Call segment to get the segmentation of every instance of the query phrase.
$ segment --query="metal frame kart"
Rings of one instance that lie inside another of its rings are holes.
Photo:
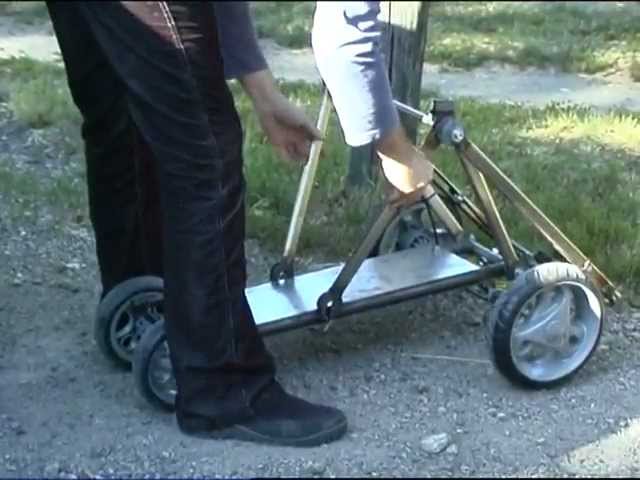
[[[498,370],[514,383],[535,388],[550,387],[570,379],[588,360],[598,345],[605,317],[605,304],[613,304],[621,295],[614,285],[467,136],[450,100],[433,100],[428,114],[396,101],[397,108],[430,128],[421,147],[429,157],[440,145],[454,148],[470,184],[475,203],[435,166],[433,184],[425,191],[404,195],[389,201],[354,253],[342,264],[307,273],[295,274],[296,252],[319,161],[322,141],[314,142],[302,174],[282,258],[271,270],[269,281],[246,290],[259,332],[267,335],[318,324],[328,326],[336,319],[465,286],[489,302],[484,321],[491,357]],[[97,342],[108,357],[125,366],[131,365],[139,392],[153,404],[171,409],[176,391],[162,319],[162,278],[142,277],[123,282],[106,296],[99,307],[95,328]],[[533,253],[511,239],[489,185],[502,194],[551,246],[552,255]],[[325,91],[316,126],[325,134],[331,110],[329,95]],[[489,239],[483,242],[477,240],[474,231]]]

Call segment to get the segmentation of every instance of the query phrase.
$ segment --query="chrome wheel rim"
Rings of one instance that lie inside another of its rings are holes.
[[[598,342],[602,325],[603,309],[600,301],[593,291],[579,283],[568,281],[540,289],[525,302],[518,312],[511,334],[511,354],[514,364],[519,371],[533,381],[546,382],[557,380],[575,371],[586,361]]]
[[[110,327],[110,342],[115,352],[118,356],[126,361],[131,362],[133,357],[134,352],[143,334],[147,327],[162,318],[162,306],[163,296],[162,292],[144,292],[133,296],[121,305],[114,314]]]
[[[160,399],[164,403],[170,405],[174,404],[177,391],[176,381],[173,372],[168,345],[165,339],[154,350],[149,361],[148,378],[148,383],[150,388],[154,395]]]

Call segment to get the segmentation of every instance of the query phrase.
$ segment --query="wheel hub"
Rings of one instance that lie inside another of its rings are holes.
[[[163,297],[161,292],[146,292],[134,296],[127,301],[123,303],[114,315],[114,320],[111,324],[111,329],[110,333],[112,346],[118,355],[124,359],[131,360],[136,347],[139,342],[142,335],[148,326],[162,318],[161,309]]]
[[[576,368],[585,361],[598,339],[601,313],[599,305],[593,293],[582,285],[572,282],[564,282],[540,290],[524,303],[513,326],[511,341],[511,351],[513,360],[518,369],[530,378],[539,381],[549,381],[562,376]]]

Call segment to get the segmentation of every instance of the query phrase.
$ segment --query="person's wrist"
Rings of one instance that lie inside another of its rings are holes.
[[[243,76],[240,80],[244,90],[250,98],[255,108],[259,113],[269,111],[281,94],[269,69],[265,69]]]
[[[403,128],[399,126],[390,131],[376,142],[376,150],[387,157],[400,161],[406,160],[407,152],[412,146]]]

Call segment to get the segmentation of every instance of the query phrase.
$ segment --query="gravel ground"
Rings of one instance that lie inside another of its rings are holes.
[[[0,191],[0,443],[0,477],[123,477],[372,476],[573,476],[593,473],[640,476],[638,456],[640,405],[637,400],[640,357],[635,346],[640,334],[640,312],[622,309],[611,313],[602,345],[584,370],[569,385],[550,391],[524,391],[511,385],[490,365],[480,320],[485,305],[464,292],[452,292],[336,322],[326,335],[310,329],[270,337],[267,342],[278,360],[282,382],[294,393],[345,409],[350,421],[350,433],[338,443],[312,449],[267,447],[228,441],[204,441],[186,437],[177,430],[173,416],[150,408],[136,393],[130,372],[115,369],[100,355],[92,339],[93,317],[98,290],[93,238],[85,223],[75,224],[50,213],[11,221],[3,212],[10,203],[18,200]],[[0,109],[0,160],[45,179],[64,170],[64,160],[48,142],[35,142]],[[248,241],[250,282],[262,282],[275,257]]]

